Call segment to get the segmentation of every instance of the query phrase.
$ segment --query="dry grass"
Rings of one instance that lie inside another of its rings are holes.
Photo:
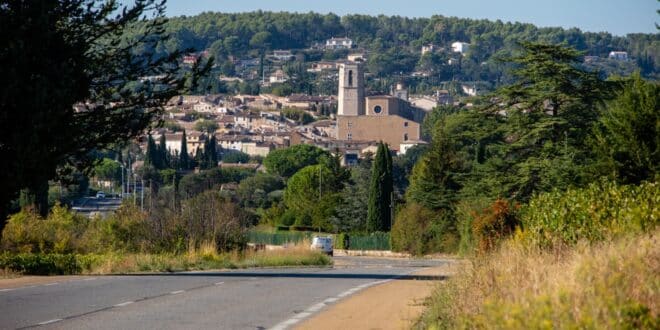
[[[494,254],[477,258],[460,269],[451,280],[440,285],[430,300],[430,306],[419,327],[432,328],[527,329],[564,329],[583,328],[588,329],[659,328],[658,313],[660,309],[660,251],[657,231],[653,234],[625,238],[596,245],[580,244],[572,249],[557,250],[550,252],[524,246],[512,240],[506,243]]]
[[[6,268],[0,268],[0,279],[8,279],[17,278],[22,276],[21,274],[14,271],[10,269]]]
[[[309,250],[309,244],[304,242],[281,249],[269,251],[237,251],[226,253],[217,253],[214,242],[205,242],[198,247],[190,246],[187,253],[179,255],[171,254],[114,254],[98,256],[92,256],[85,272],[92,274],[110,274],[144,272],[176,271],[218,269],[229,269],[253,267],[271,267],[328,265],[332,264],[332,259],[318,252]]]

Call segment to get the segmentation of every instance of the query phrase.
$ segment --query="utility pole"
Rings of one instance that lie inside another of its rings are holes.
[[[141,178],[141,211],[144,211],[144,181],[142,177]]]

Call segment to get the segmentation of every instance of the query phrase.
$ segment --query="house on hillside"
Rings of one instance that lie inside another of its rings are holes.
[[[272,58],[276,59],[280,61],[288,61],[294,59],[295,57],[290,50],[274,50],[272,56]]]
[[[350,49],[354,47],[354,44],[352,39],[346,37],[342,38],[337,38],[333,37],[331,38],[326,40],[325,49],[331,50],[342,49]]]
[[[452,43],[451,47],[453,52],[457,53],[466,54],[470,47],[470,44],[465,42],[457,42],[459,41]]]
[[[609,59],[612,59],[622,61],[626,61],[629,59],[628,54],[627,52],[623,51],[611,51],[608,56]]]

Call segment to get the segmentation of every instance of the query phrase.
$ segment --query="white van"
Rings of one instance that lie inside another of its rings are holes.
[[[322,252],[331,256],[333,256],[333,246],[332,237],[328,236],[327,237],[319,236],[314,236],[312,241],[311,248],[313,250],[318,250]]]

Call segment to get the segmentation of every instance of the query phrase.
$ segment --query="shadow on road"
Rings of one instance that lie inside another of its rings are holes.
[[[402,275],[380,274],[352,274],[348,273],[338,274],[300,273],[272,273],[250,272],[200,272],[198,273],[161,273],[135,274],[121,275],[124,276],[164,276],[187,277],[197,276],[202,277],[230,277],[234,278],[238,277],[257,278],[275,278],[330,279],[365,279],[384,280],[388,279],[405,280],[444,280],[448,278],[447,276],[437,275]]]

